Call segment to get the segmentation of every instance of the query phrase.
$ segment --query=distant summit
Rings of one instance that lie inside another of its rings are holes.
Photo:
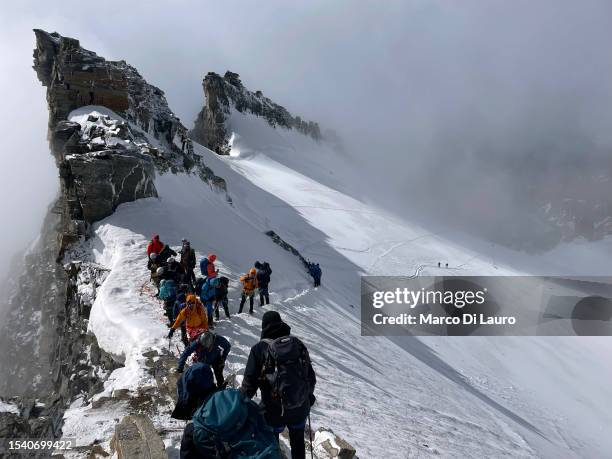
[[[203,86],[206,103],[198,115],[189,137],[219,154],[228,154],[230,149],[230,132],[228,128],[228,123],[232,109],[242,113],[249,113],[263,118],[273,127],[280,127],[291,130],[295,130],[317,141],[321,140],[323,137],[318,123],[304,120],[299,116],[293,116],[287,109],[264,96],[261,91],[252,92],[245,88],[236,72],[227,71],[223,77],[213,72],[208,72],[203,81]]]

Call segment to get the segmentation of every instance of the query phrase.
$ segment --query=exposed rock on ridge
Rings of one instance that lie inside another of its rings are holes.
[[[203,86],[205,97],[205,105],[198,115],[193,129],[190,133],[190,137],[210,149],[220,154],[228,154],[230,149],[229,143],[230,139],[226,124],[230,115],[232,107],[242,113],[250,113],[264,118],[273,127],[279,126],[288,129],[294,129],[317,140],[323,139],[318,123],[304,120],[298,116],[293,116],[284,108],[263,95],[261,91],[251,92],[244,87],[237,73],[227,71],[223,77],[213,72],[209,72],[203,80]]]

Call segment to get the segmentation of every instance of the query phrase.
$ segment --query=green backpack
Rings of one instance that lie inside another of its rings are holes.
[[[274,432],[267,424],[257,404],[236,389],[228,389],[214,393],[203,406],[197,410],[193,417],[194,432],[193,436],[194,444],[203,457],[230,459],[238,458],[245,459],[281,459],[279,448]]]

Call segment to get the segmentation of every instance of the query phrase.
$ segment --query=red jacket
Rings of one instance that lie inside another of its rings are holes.
[[[217,274],[214,263],[209,261],[209,262],[207,265],[207,277],[210,278],[214,278],[218,275]]]
[[[151,253],[154,253],[159,254],[165,245],[160,241],[159,236],[154,236],[151,242],[150,241],[147,247],[147,255],[151,256]]]

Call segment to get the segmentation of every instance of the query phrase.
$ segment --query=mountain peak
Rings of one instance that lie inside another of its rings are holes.
[[[203,78],[203,87],[205,98],[204,106],[198,115],[193,128],[190,132],[191,138],[219,154],[228,154],[230,150],[230,135],[228,124],[232,109],[242,113],[251,114],[265,119],[271,126],[297,131],[317,141],[322,139],[321,131],[318,123],[304,120],[299,116],[294,116],[284,107],[274,102],[259,90],[253,92],[245,88],[240,78],[239,74],[228,70],[223,77],[214,72],[210,72]]]

